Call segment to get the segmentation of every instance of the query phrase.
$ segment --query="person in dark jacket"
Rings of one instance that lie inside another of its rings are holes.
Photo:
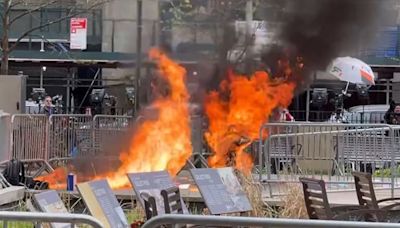
[[[52,107],[52,98],[50,96],[46,96],[44,99],[44,104],[39,113],[42,114],[47,114],[45,115],[49,116],[53,114],[56,114],[54,107]]]
[[[384,119],[387,124],[400,124],[400,105],[397,104],[393,101],[390,102],[390,106],[389,108],[385,114]]]

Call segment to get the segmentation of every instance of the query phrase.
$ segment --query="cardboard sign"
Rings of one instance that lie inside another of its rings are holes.
[[[158,171],[154,172],[132,173],[127,175],[134,189],[135,193],[141,204],[144,208],[144,203],[142,198],[140,196],[141,192],[146,192],[151,196],[155,197],[157,209],[158,214],[165,214],[164,202],[161,194],[161,190],[166,189],[170,187],[176,186],[173,181],[171,177],[167,171]],[[189,213],[182,199],[181,200],[184,214]]]
[[[36,203],[39,207],[40,211],[44,212],[55,213],[68,213],[68,211],[65,206],[63,202],[56,191],[54,190],[51,190],[36,194],[33,197]],[[52,223],[50,224],[52,228],[71,228],[71,224],[59,223]]]
[[[87,47],[87,18],[71,18],[70,23],[70,49],[76,49],[85,50]]]
[[[117,200],[111,188],[106,180],[97,180],[78,184],[77,187],[87,207],[92,215],[103,223],[104,227],[111,228],[124,228],[128,227],[128,223],[124,213]]]
[[[224,214],[238,212],[243,212],[252,210],[251,205],[238,180],[234,173],[232,168],[228,167],[227,168],[213,169],[206,168],[198,169],[190,169],[191,173],[209,210],[211,214]]]

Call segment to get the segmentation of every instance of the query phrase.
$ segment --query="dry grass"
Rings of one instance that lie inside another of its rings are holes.
[[[280,218],[306,219],[308,219],[308,216],[304,200],[303,192],[300,186],[293,184],[288,184],[286,189],[287,189],[285,198],[283,196],[282,208],[280,209],[278,214]]]
[[[270,217],[269,211],[265,210],[265,206],[262,199],[262,186],[255,181],[254,180],[252,176],[253,175],[247,175],[240,171],[236,170],[236,174],[240,183],[242,186],[251,204],[253,209],[250,213],[249,216],[260,217]]]
[[[260,217],[277,217],[282,218],[303,219],[307,219],[308,215],[306,209],[302,190],[300,186],[293,184],[288,184],[285,189],[286,189],[286,196],[282,197],[282,204],[280,209],[276,209],[270,206],[265,204],[262,199],[262,187],[258,182],[254,181],[251,175],[247,175],[237,170],[236,169],[236,174],[242,186],[248,197],[253,209],[247,216]]]

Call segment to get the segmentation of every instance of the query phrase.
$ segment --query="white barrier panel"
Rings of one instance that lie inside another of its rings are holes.
[[[42,160],[46,159],[46,144],[48,117],[45,115],[38,115],[20,114],[16,114],[18,115],[13,115],[11,120],[12,126],[12,158],[23,160],[36,160],[40,159]]]
[[[11,156],[11,140],[10,138],[11,134],[11,118],[9,114],[3,113],[1,111],[0,116],[0,162],[8,160]]]

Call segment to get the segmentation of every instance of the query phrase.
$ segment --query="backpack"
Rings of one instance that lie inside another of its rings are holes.
[[[3,171],[3,175],[5,178],[10,184],[15,186],[24,185],[25,179],[25,175],[24,164],[19,160],[13,159],[8,162],[7,162],[5,170]]]
[[[6,167],[3,172],[3,175],[10,184],[16,186],[24,186],[24,184],[27,188],[39,190],[43,190],[48,189],[49,186],[47,182],[43,182],[41,181],[35,180],[31,177],[26,177],[25,174],[25,170],[24,163],[19,160],[13,159],[8,162],[7,161]]]

